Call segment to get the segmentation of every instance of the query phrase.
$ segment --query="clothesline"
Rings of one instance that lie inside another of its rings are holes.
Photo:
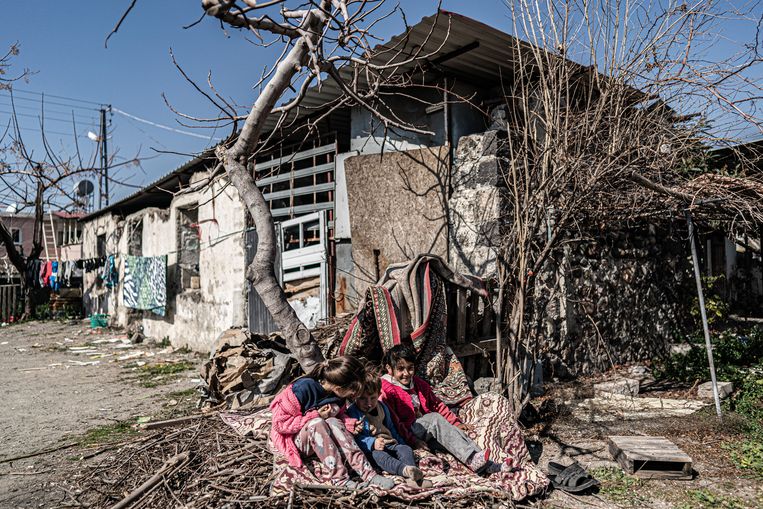
[[[204,243],[200,242],[199,252],[200,251],[211,248],[223,241],[235,235],[246,232],[249,228],[243,228],[245,229],[238,230],[221,235],[212,240],[209,240],[204,246]],[[93,260],[110,256],[115,256],[116,258],[130,256],[135,256],[128,253],[118,251],[101,257],[82,258],[79,260]],[[173,254],[180,253],[183,249],[175,249],[162,254],[154,254],[149,256],[167,256]]]

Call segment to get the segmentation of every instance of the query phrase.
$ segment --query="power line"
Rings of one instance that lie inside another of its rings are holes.
[[[219,140],[222,138],[202,135],[181,130],[153,122],[136,116],[123,111],[119,109],[112,106],[112,111],[132,119],[155,127],[190,136],[207,140]]]
[[[31,102],[48,105],[63,106],[68,108],[86,111],[99,111],[99,109],[95,108],[64,103],[59,103],[61,102],[43,100],[43,97],[37,98],[22,97],[18,97],[14,95],[13,98],[14,101],[24,101]],[[11,94],[5,94],[5,97],[11,98]]]
[[[80,99],[64,96],[56,95],[33,91],[18,89],[14,87],[13,90],[14,93],[21,93],[39,96],[42,97],[51,97],[55,98],[69,101],[95,105],[102,106],[106,103]]]
[[[73,114],[75,118],[84,119],[89,119],[96,118],[96,109],[91,113],[84,112],[90,110],[63,110],[46,107],[42,108],[38,106],[31,105],[6,103],[0,100],[0,106],[3,107],[17,110],[38,112],[37,113],[43,112],[47,115],[48,113],[68,116]]]
[[[36,115],[32,114],[20,113],[16,112],[15,115],[21,117],[34,118],[46,121],[55,121],[60,122],[71,123],[72,119],[64,119],[53,117],[46,115]],[[14,115],[13,111],[8,111],[0,110],[0,112],[5,114]],[[94,119],[91,120],[95,123],[97,121]]]

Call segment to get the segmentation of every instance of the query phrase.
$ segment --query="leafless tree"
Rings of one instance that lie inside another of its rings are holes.
[[[517,43],[508,50],[515,72],[504,84],[507,134],[501,148],[505,163],[503,173],[508,205],[501,238],[499,280],[503,305],[499,339],[500,374],[514,400],[516,412],[526,403],[529,360],[538,358],[543,342],[529,322],[539,289],[535,277],[547,268],[550,255],[565,242],[581,236],[582,224],[604,224],[611,220],[671,213],[686,207],[700,212],[702,199],[722,197],[711,209],[737,221],[759,222],[762,216],[733,190],[736,184],[758,189],[759,181],[698,187],[692,178],[707,168],[706,149],[733,137],[728,128],[739,121],[760,132],[761,126],[754,105],[762,86],[750,78],[760,65],[760,41],[741,41],[728,55],[718,51],[708,60],[708,45],[716,44],[719,23],[751,23],[755,34],[761,13],[716,2],[642,2],[634,0],[582,1],[521,0],[509,3]]]
[[[384,0],[307,0],[290,2],[286,0],[202,0],[203,11],[224,25],[253,35],[262,46],[276,44],[282,47],[281,55],[253,88],[259,91],[247,113],[242,114],[210,85],[210,93],[192,84],[221,111],[220,117],[204,119],[182,114],[187,120],[197,122],[226,122],[232,126],[231,136],[215,150],[220,163],[210,179],[224,169],[252,217],[258,234],[257,254],[245,273],[280,328],[289,348],[307,372],[323,357],[309,330],[301,323],[276,278],[274,270],[276,251],[274,220],[262,192],[255,184],[253,167],[256,155],[267,145],[267,139],[263,139],[264,127],[269,118],[277,117],[280,128],[293,119],[308,89],[330,78],[340,87],[341,95],[316,114],[320,117],[337,108],[358,105],[371,111],[386,129],[399,128],[424,134],[431,133],[397,119],[385,105],[379,92],[384,86],[399,85],[411,80],[411,76],[400,76],[394,71],[401,66],[426,57],[421,49],[409,51],[394,47],[372,53],[373,31],[376,24],[395,10],[383,12]],[[136,2],[132,1],[110,35],[117,31]]]
[[[14,213],[25,213],[31,209],[34,216],[34,224],[31,250],[26,254],[15,243],[11,232],[0,216],[0,245],[4,246],[9,260],[20,276],[25,297],[25,303],[22,318],[35,316],[36,294],[33,286],[28,285],[25,276],[29,263],[39,259],[44,249],[44,224],[46,211],[55,210],[71,211],[82,208],[81,197],[75,195],[72,188],[76,178],[93,175],[97,172],[96,163],[101,141],[93,150],[92,157],[83,159],[76,140],[77,128],[74,115],[72,115],[72,128],[76,149],[73,155],[64,155],[52,146],[46,133],[44,100],[41,105],[38,134],[42,153],[35,153],[30,149],[19,122],[13,95],[13,84],[31,73],[24,71],[15,76],[6,78],[11,70],[11,58],[18,53],[18,47],[14,45],[0,61],[0,87],[7,91],[11,100],[11,116],[0,137],[0,189],[2,196],[13,203]],[[136,159],[132,159],[126,163],[113,163],[116,152],[110,157],[109,166],[114,167],[135,163]]]

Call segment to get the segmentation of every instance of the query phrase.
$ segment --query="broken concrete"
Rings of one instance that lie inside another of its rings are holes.
[[[712,382],[708,381],[698,386],[697,391],[698,397],[704,399],[714,399],[713,393]],[[731,395],[734,389],[732,382],[727,382],[717,381],[718,388],[718,392],[720,399],[724,399]]]
[[[605,397],[596,397],[574,402],[565,402],[571,408],[573,416],[582,421],[589,422],[605,422],[621,420],[633,420],[683,416],[691,414],[708,405],[705,401],[678,399],[648,398],[639,398],[618,394],[609,394]]]
[[[612,394],[616,394],[630,396],[634,396],[638,395],[640,388],[639,380],[628,378],[621,379],[594,384],[594,394],[598,397],[607,397]]]

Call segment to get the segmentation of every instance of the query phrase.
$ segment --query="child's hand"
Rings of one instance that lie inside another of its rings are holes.
[[[353,433],[355,435],[359,434],[363,431],[364,425],[363,421],[361,420],[360,420],[355,423]]]
[[[318,408],[318,413],[320,417],[324,419],[324,420],[329,418],[332,417],[332,406],[331,404],[327,404]]]
[[[374,450],[380,451],[384,450],[385,446],[386,446],[387,442],[384,438],[380,437],[379,437],[375,439],[374,444]]]

